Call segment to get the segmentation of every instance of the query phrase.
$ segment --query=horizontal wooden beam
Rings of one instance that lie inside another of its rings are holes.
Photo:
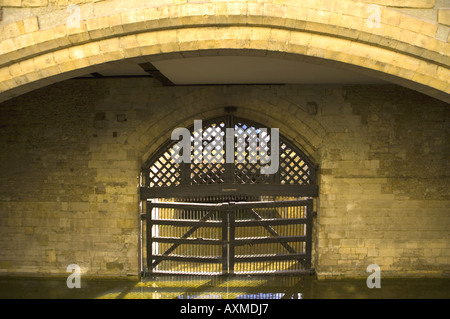
[[[230,242],[235,246],[240,246],[250,244],[252,245],[257,244],[277,243],[288,242],[304,242],[307,240],[307,236],[280,236],[276,237],[266,237],[244,238],[239,238],[232,241]]]
[[[308,220],[305,218],[297,218],[283,219],[279,218],[281,219],[275,219],[253,220],[245,220],[235,221],[235,227],[240,227],[259,226],[266,226],[283,225],[302,224],[306,224]]]
[[[164,237],[153,237],[152,240],[153,242],[168,243],[175,243],[180,245],[183,244],[207,245],[221,245],[226,244],[226,242],[221,240],[214,239],[194,238],[186,238]]]
[[[164,86],[174,86],[174,83],[169,79],[159,70],[151,63],[149,62],[145,62],[147,63],[143,63],[139,64],[140,67],[152,77],[156,79],[161,82]]]
[[[234,240],[229,241],[230,244],[237,246],[260,244],[276,243],[287,242],[304,242],[307,240],[306,236],[281,236],[277,237],[265,237],[243,238],[238,238]],[[225,241],[216,239],[194,238],[163,237],[153,237],[152,240],[153,242],[168,243],[185,244],[208,245],[221,245],[229,243]]]
[[[140,187],[140,196],[141,200],[145,200],[155,198],[168,198],[191,197],[199,197],[199,195],[204,194],[208,196],[239,195],[256,196],[285,196],[308,197],[318,197],[318,185],[289,185],[283,184],[279,185],[261,184],[206,184],[204,185],[185,185],[166,187]]]
[[[153,202],[150,200],[148,200],[148,208],[168,208],[190,210],[203,210],[224,211],[228,211],[238,209],[270,208],[287,207],[296,207],[303,206],[312,205],[311,200],[297,200],[275,201],[244,201],[232,202],[210,203],[177,202]]]
[[[173,255],[152,255],[151,258],[159,263],[160,261],[164,261],[168,260],[172,261],[189,262],[210,263],[222,263],[222,257],[199,257],[201,256],[195,257],[191,256]]]
[[[167,225],[179,227],[198,227],[196,228],[205,227],[222,227],[222,222],[220,221],[209,221],[187,220],[177,220],[161,219],[157,219],[149,221],[150,225]]]
[[[301,259],[302,260],[307,258],[305,253],[298,253],[294,254],[284,254],[264,255],[242,256],[236,256],[234,257],[234,261],[235,263],[240,262],[249,262],[266,261],[270,261],[291,260],[297,260]]]

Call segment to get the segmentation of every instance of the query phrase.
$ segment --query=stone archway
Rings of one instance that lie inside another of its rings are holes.
[[[86,258],[93,273],[104,274],[105,268],[112,273],[134,272],[136,256],[137,203],[136,180],[143,160],[160,147],[172,127],[183,126],[198,113],[204,118],[214,117],[227,105],[237,105],[241,116],[253,119],[270,127],[278,127],[306,153],[320,163],[321,214],[319,272],[324,276],[355,275],[375,257],[396,275],[411,271],[420,274],[445,273],[448,262],[439,250],[427,251],[428,246],[419,249],[424,239],[415,237],[416,225],[430,225],[435,231],[429,233],[426,245],[446,250],[444,230],[448,194],[437,180],[446,178],[445,125],[447,104],[429,97],[449,101],[449,67],[448,42],[436,36],[437,23],[424,21],[381,6],[380,28],[368,28],[367,23],[367,4],[356,1],[289,1],[269,0],[264,2],[207,0],[192,5],[186,0],[151,0],[139,8],[136,1],[125,11],[115,8],[83,18],[79,28],[67,28],[64,15],[51,17],[44,23],[40,16],[0,27],[0,100],[5,111],[16,111],[24,117],[20,125],[39,123],[38,133],[43,133],[48,124],[44,115],[58,109],[64,103],[76,115],[80,99],[71,94],[78,88],[78,95],[90,95],[80,103],[87,106],[81,130],[71,130],[72,138],[83,145],[81,172],[86,173],[81,182],[73,181],[74,172],[55,166],[54,183],[63,176],[70,185],[77,183],[80,196],[69,196],[69,187],[63,202],[59,202],[59,186],[50,189],[45,182],[28,183],[28,176],[13,175],[14,171],[8,168],[4,170],[12,181],[20,177],[28,187],[33,187],[42,211],[46,210],[51,199],[51,209],[90,215],[89,226],[99,222],[97,211],[108,215],[112,233],[99,235],[97,229],[92,229],[84,242],[92,238],[94,243],[109,242],[109,252],[124,251],[119,259]],[[278,87],[258,86],[163,87],[153,79],[125,81],[118,79],[93,80],[87,84],[80,80],[68,81],[26,94],[34,89],[123,62],[143,63],[161,60],[212,55],[220,56],[237,55],[290,59],[359,71],[425,93],[428,97],[396,86],[393,90],[380,88],[332,89],[321,88],[313,93],[325,98],[318,103],[318,114],[309,114],[305,107],[311,88],[305,93],[302,85]],[[423,140],[427,161],[440,168],[437,172],[407,163]],[[4,183],[6,200],[2,203],[12,218],[23,211],[22,203],[9,203],[16,190]],[[35,253],[20,258],[12,254],[9,271],[27,271],[28,263],[35,263]],[[389,220],[394,213],[401,215],[404,210],[414,215],[415,224],[406,227],[405,236],[399,240],[397,231],[404,230],[403,223]],[[49,271],[54,264],[45,264],[45,257],[54,262],[55,250],[38,247],[40,272]],[[40,180],[47,181],[41,165],[46,163],[35,151],[34,171]],[[11,148],[21,157],[32,159],[15,137]],[[9,219],[14,226],[2,236],[22,233],[21,222]],[[91,120],[98,114],[106,126],[92,127]],[[47,158],[57,159],[61,152],[45,149]],[[5,115],[4,122],[14,138],[20,128],[13,129]],[[105,7],[117,0],[110,0],[92,4],[96,8]],[[429,209],[440,218],[429,219],[422,209]],[[419,270],[411,266],[413,258],[423,264]],[[11,243],[29,239],[12,235]],[[59,225],[59,214],[55,214],[51,225]],[[68,252],[82,254],[82,245]],[[368,229],[383,230],[367,237]],[[39,135],[31,129],[26,132],[27,137]],[[62,125],[61,116],[55,115],[54,122]],[[338,262],[335,258],[341,254],[348,259]],[[28,205],[30,214],[36,210],[34,204]],[[5,156],[5,163],[14,161],[14,157]],[[382,248],[378,236],[386,236]],[[343,191],[349,192],[344,199],[339,198]],[[366,217],[376,214],[377,218],[369,221]],[[93,190],[84,189],[84,185],[93,185]],[[38,119],[33,116],[39,112],[44,116]],[[79,235],[74,230],[71,239]],[[352,222],[352,228],[343,233]]]
[[[180,150],[177,142],[169,140],[143,164],[141,172],[140,200],[146,212],[140,216],[146,220],[146,231],[141,220],[140,255],[144,255],[142,234],[146,233],[146,271],[142,266],[142,274],[201,274],[206,275],[233,274],[314,273],[312,264],[313,198],[318,197],[317,166],[302,151],[280,134],[278,129],[268,129],[250,120],[236,117],[227,109],[227,114],[217,118],[194,122],[194,126],[184,132],[189,134],[186,147]],[[271,172],[267,172],[268,161],[274,168]],[[182,152],[184,160],[180,162],[176,159]],[[268,153],[271,159],[266,162]]]
[[[446,101],[450,90],[448,82],[449,68],[448,43],[436,40],[433,25],[408,16],[408,24],[400,23],[405,19],[402,14],[385,7],[380,8],[379,27],[370,27],[366,3],[351,1],[332,1],[325,5],[310,2],[286,5],[273,1],[258,3],[237,1],[223,2],[207,1],[200,4],[165,4],[121,12],[112,11],[103,16],[81,20],[78,28],[69,28],[61,16],[58,23],[46,29],[40,29],[36,18],[29,18],[26,29],[23,21],[2,27],[13,37],[3,40],[0,58],[0,102],[40,87],[102,68],[105,64],[125,59],[140,58],[146,59],[183,57],[213,50],[217,54],[227,54],[224,50],[234,49],[249,54],[283,57],[291,54],[299,58],[328,65],[356,69]]]

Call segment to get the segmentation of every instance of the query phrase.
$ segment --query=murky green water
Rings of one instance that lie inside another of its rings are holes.
[[[311,277],[270,277],[266,276],[256,277],[198,277],[175,276],[167,277],[150,278],[139,282],[114,280],[90,280],[81,278],[81,288],[68,289],[65,278],[38,279],[22,278],[0,278],[0,299],[10,298],[19,299],[37,298],[42,299],[92,299],[96,298],[111,299],[300,299],[356,299],[450,299],[450,278],[446,279],[381,279],[381,288],[368,288],[364,279],[358,280],[333,280],[319,281]]]

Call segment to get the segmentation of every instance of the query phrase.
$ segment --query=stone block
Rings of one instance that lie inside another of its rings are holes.
[[[48,0],[22,0],[22,7],[43,7],[48,6]]]
[[[22,5],[22,0],[0,0],[0,7],[21,7]]]
[[[89,211],[89,207],[90,203],[88,202],[69,202],[68,206],[68,210],[70,211],[79,212],[85,212]]]
[[[53,249],[49,250],[46,250],[45,252],[46,258],[46,262],[48,263],[52,263],[56,262],[57,258],[56,255],[56,251]]]
[[[31,17],[24,20],[23,19],[24,31],[27,33],[38,31],[39,29],[38,19],[36,15],[35,17]]]
[[[438,12],[438,22],[445,25],[450,26],[450,9],[440,9]]]
[[[136,227],[137,225],[137,220],[129,219],[120,219],[118,220],[117,221],[117,227],[123,229],[132,229]]]

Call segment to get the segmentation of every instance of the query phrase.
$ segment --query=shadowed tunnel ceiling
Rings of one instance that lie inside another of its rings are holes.
[[[152,62],[152,71],[158,72],[172,84],[177,85],[244,84],[381,84],[387,82],[354,71],[298,61],[263,57],[239,56],[209,56],[207,57],[198,57],[163,60]],[[138,64],[128,61],[123,61],[110,68],[106,68],[100,72],[86,76],[98,77],[125,76],[149,76],[150,72]]]

